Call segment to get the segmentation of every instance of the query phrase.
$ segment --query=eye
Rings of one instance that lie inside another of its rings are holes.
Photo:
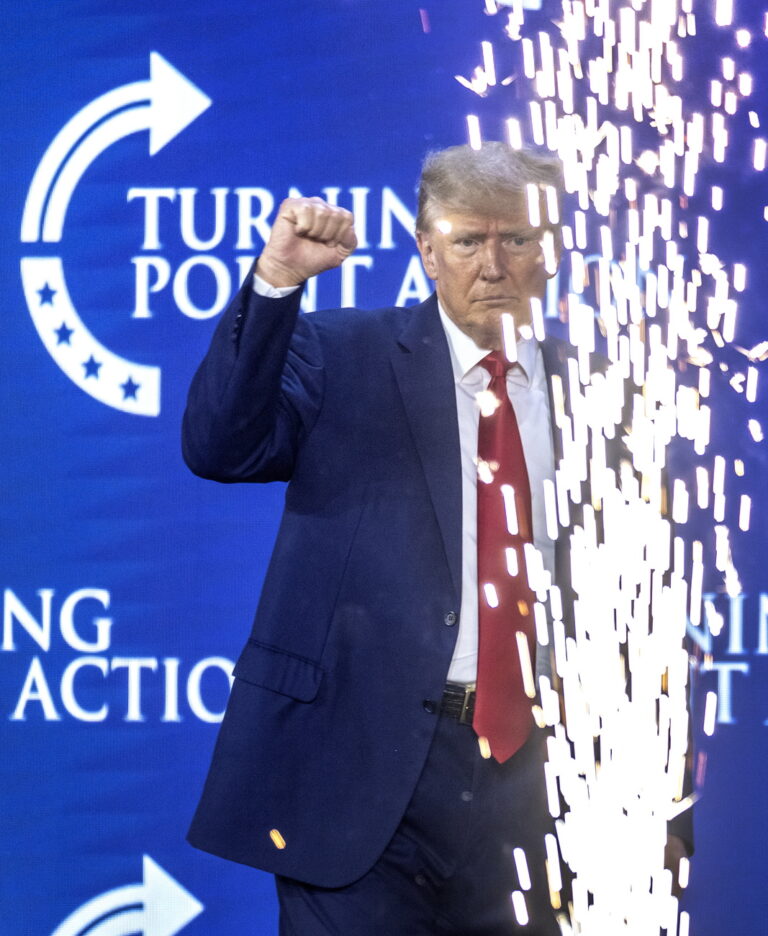
[[[507,238],[507,242],[509,246],[517,248],[521,248],[526,246],[529,242],[529,238],[523,235],[512,235]]]

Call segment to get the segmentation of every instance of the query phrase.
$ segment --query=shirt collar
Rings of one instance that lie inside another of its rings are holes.
[[[470,336],[463,332],[447,314],[438,299],[439,316],[448,341],[455,382],[459,382],[492,350],[479,347]],[[517,367],[522,370],[529,384],[533,378],[538,342],[533,338],[517,338]]]

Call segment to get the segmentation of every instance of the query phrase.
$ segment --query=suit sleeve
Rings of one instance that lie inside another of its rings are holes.
[[[207,353],[195,375],[190,388],[182,428],[182,453],[189,468],[201,477],[222,482],[290,480],[302,440],[311,431],[322,404],[323,382],[322,355],[315,331],[307,316],[299,316],[301,289],[279,300],[256,295],[250,275],[220,320]]]

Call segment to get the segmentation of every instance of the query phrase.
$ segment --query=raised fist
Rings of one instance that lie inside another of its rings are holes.
[[[319,197],[306,198],[289,198],[282,202],[269,239],[258,261],[256,272],[272,286],[278,287],[299,285],[312,276],[340,265],[356,248],[357,240],[353,226],[353,215],[345,209],[332,206]]]

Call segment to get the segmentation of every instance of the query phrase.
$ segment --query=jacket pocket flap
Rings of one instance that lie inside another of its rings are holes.
[[[323,671],[318,664],[285,651],[249,640],[235,665],[233,676],[243,680],[304,702],[312,701],[316,697]]]

